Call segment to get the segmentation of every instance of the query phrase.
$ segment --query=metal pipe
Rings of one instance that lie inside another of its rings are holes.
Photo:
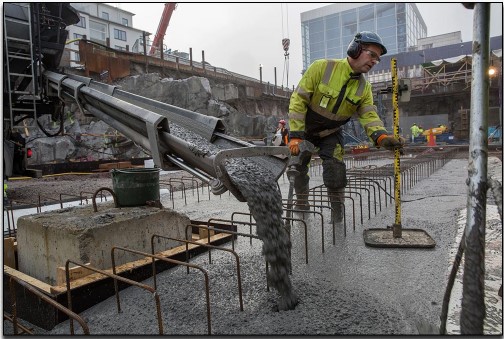
[[[490,3],[475,3],[473,18],[473,50],[471,96],[470,133],[468,175],[467,219],[465,230],[466,244],[463,283],[462,308],[460,316],[461,335],[482,335],[485,315],[484,292],[485,258],[485,250],[486,201],[487,197],[488,125],[487,115],[489,103],[489,80],[487,71],[489,64],[489,37]]]

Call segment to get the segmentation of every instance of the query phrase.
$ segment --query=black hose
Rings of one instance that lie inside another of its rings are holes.
[[[449,277],[446,290],[444,295],[442,308],[442,312],[440,317],[441,323],[439,334],[446,334],[446,325],[448,310],[449,303],[452,289],[454,284],[455,278],[460,265],[465,248],[465,230],[460,241],[457,253]],[[490,178],[487,181],[487,185],[491,190],[498,208],[499,215],[502,223],[502,184],[496,180]],[[484,311],[484,304],[483,309]]]
[[[448,312],[448,308],[451,294],[455,279],[461,262],[465,247],[465,231],[460,241],[458,249],[449,277],[443,300],[441,316],[440,317],[441,321],[441,325],[439,331],[440,335],[446,334],[446,325]]]

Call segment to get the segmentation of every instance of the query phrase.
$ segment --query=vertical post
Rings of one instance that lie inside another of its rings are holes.
[[[472,71],[469,158],[467,186],[468,184],[467,217],[465,232],[465,257],[460,322],[462,335],[483,335],[483,329],[485,314],[484,292],[485,258],[485,237],[487,186],[488,136],[488,126],[487,115],[489,103],[489,77],[488,73],[489,61],[489,37],[490,3],[475,3],[473,17]]]
[[[261,63],[259,66],[260,83],[262,86],[262,69],[263,65]]]
[[[192,69],[193,65],[193,59],[192,52],[192,48],[193,47],[189,48],[190,56],[190,66]]]
[[[145,70],[147,74],[148,72],[148,66],[147,49],[147,44],[146,39],[147,35],[145,31],[144,30],[142,34],[143,40],[143,48],[145,59],[145,63],[146,67]]]
[[[202,65],[204,73],[206,73],[205,57],[205,54],[203,49],[202,52]]]
[[[276,66],[274,69],[275,73],[275,89],[277,85],[276,84],[277,84],[276,79]]]

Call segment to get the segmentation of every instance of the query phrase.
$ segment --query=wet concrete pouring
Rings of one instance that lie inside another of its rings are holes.
[[[293,222],[291,231],[292,249],[292,274],[285,276],[284,255],[289,245],[282,236],[280,196],[266,179],[262,187],[250,179],[268,176],[251,169],[239,173],[244,164],[235,164],[234,182],[249,197],[249,203],[241,203],[227,193],[196,202],[195,198],[189,199],[186,206],[181,198],[175,202],[175,209],[193,220],[207,220],[211,218],[230,218],[232,212],[251,212],[258,223],[255,233],[265,232],[262,240],[280,237],[282,245],[239,237],[234,246],[240,257],[244,308],[240,312],[237,283],[236,263],[229,253],[212,250],[212,264],[205,253],[191,259],[191,263],[203,266],[209,273],[212,335],[399,335],[418,334],[417,323],[422,322],[438,325],[442,302],[458,232],[457,225],[467,200],[467,159],[454,159],[402,195],[402,223],[404,228],[424,229],[437,243],[434,249],[371,248],[364,245],[362,231],[367,228],[383,228],[394,223],[394,208],[391,204],[352,230],[351,223],[347,221],[347,233],[345,237],[342,224],[336,224],[336,243],[332,244],[332,229],[325,224],[325,251],[322,253],[320,218],[310,214],[304,215],[308,228],[308,248],[309,260],[306,264],[304,229],[301,222]],[[165,335],[207,335],[206,301],[202,274],[194,269],[187,273],[183,266],[157,274],[157,280]],[[81,313],[93,335],[157,335],[158,330],[154,301],[150,295],[134,288],[127,288],[120,293],[122,312],[118,314],[114,296]],[[268,289],[264,257],[274,261],[269,255],[282,259],[280,275],[289,286]],[[293,309],[277,311],[285,297],[278,291],[289,291],[299,303]],[[67,320],[50,331],[37,330],[36,334],[59,335],[69,333],[69,324]],[[488,293],[497,301],[491,313],[496,313],[502,325],[502,300],[492,286]],[[489,168],[489,174],[502,176],[502,164],[498,161]],[[490,279],[502,283],[502,260]],[[288,180],[283,176],[278,183],[284,198],[288,189]],[[322,176],[312,175],[310,187],[322,184]],[[163,206],[171,206],[168,195],[162,195]],[[496,326],[491,333],[502,334],[502,326]],[[248,226],[241,226],[238,231],[248,233]],[[499,229],[502,240],[502,225],[493,226]],[[152,277],[143,283],[153,285]],[[347,211],[347,219],[351,219],[351,212]],[[302,218],[301,214],[295,213],[294,217]],[[328,212],[324,212],[328,221]]]

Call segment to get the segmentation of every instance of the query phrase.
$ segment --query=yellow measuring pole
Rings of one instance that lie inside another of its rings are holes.
[[[399,146],[394,149],[394,177],[395,221],[393,224],[391,233],[390,226],[383,228],[372,228],[364,230],[363,236],[365,244],[372,247],[405,248],[431,248],[435,246],[435,241],[424,231],[420,229],[407,228],[403,229],[401,223],[401,173],[400,160],[401,150]],[[394,137],[400,141],[399,130],[399,109],[398,105],[401,92],[399,86],[399,80],[397,76],[397,62],[396,58],[391,58],[392,89],[393,119]]]
[[[400,193],[401,181],[400,158],[400,149],[395,147],[394,152],[394,188],[395,210],[395,222],[393,226],[393,237],[398,238],[402,237],[401,216],[401,198]],[[399,89],[397,73],[397,62],[396,58],[392,58],[391,61],[392,83],[392,93],[393,115],[393,119],[394,137],[399,141],[399,109],[398,105],[399,99]]]

